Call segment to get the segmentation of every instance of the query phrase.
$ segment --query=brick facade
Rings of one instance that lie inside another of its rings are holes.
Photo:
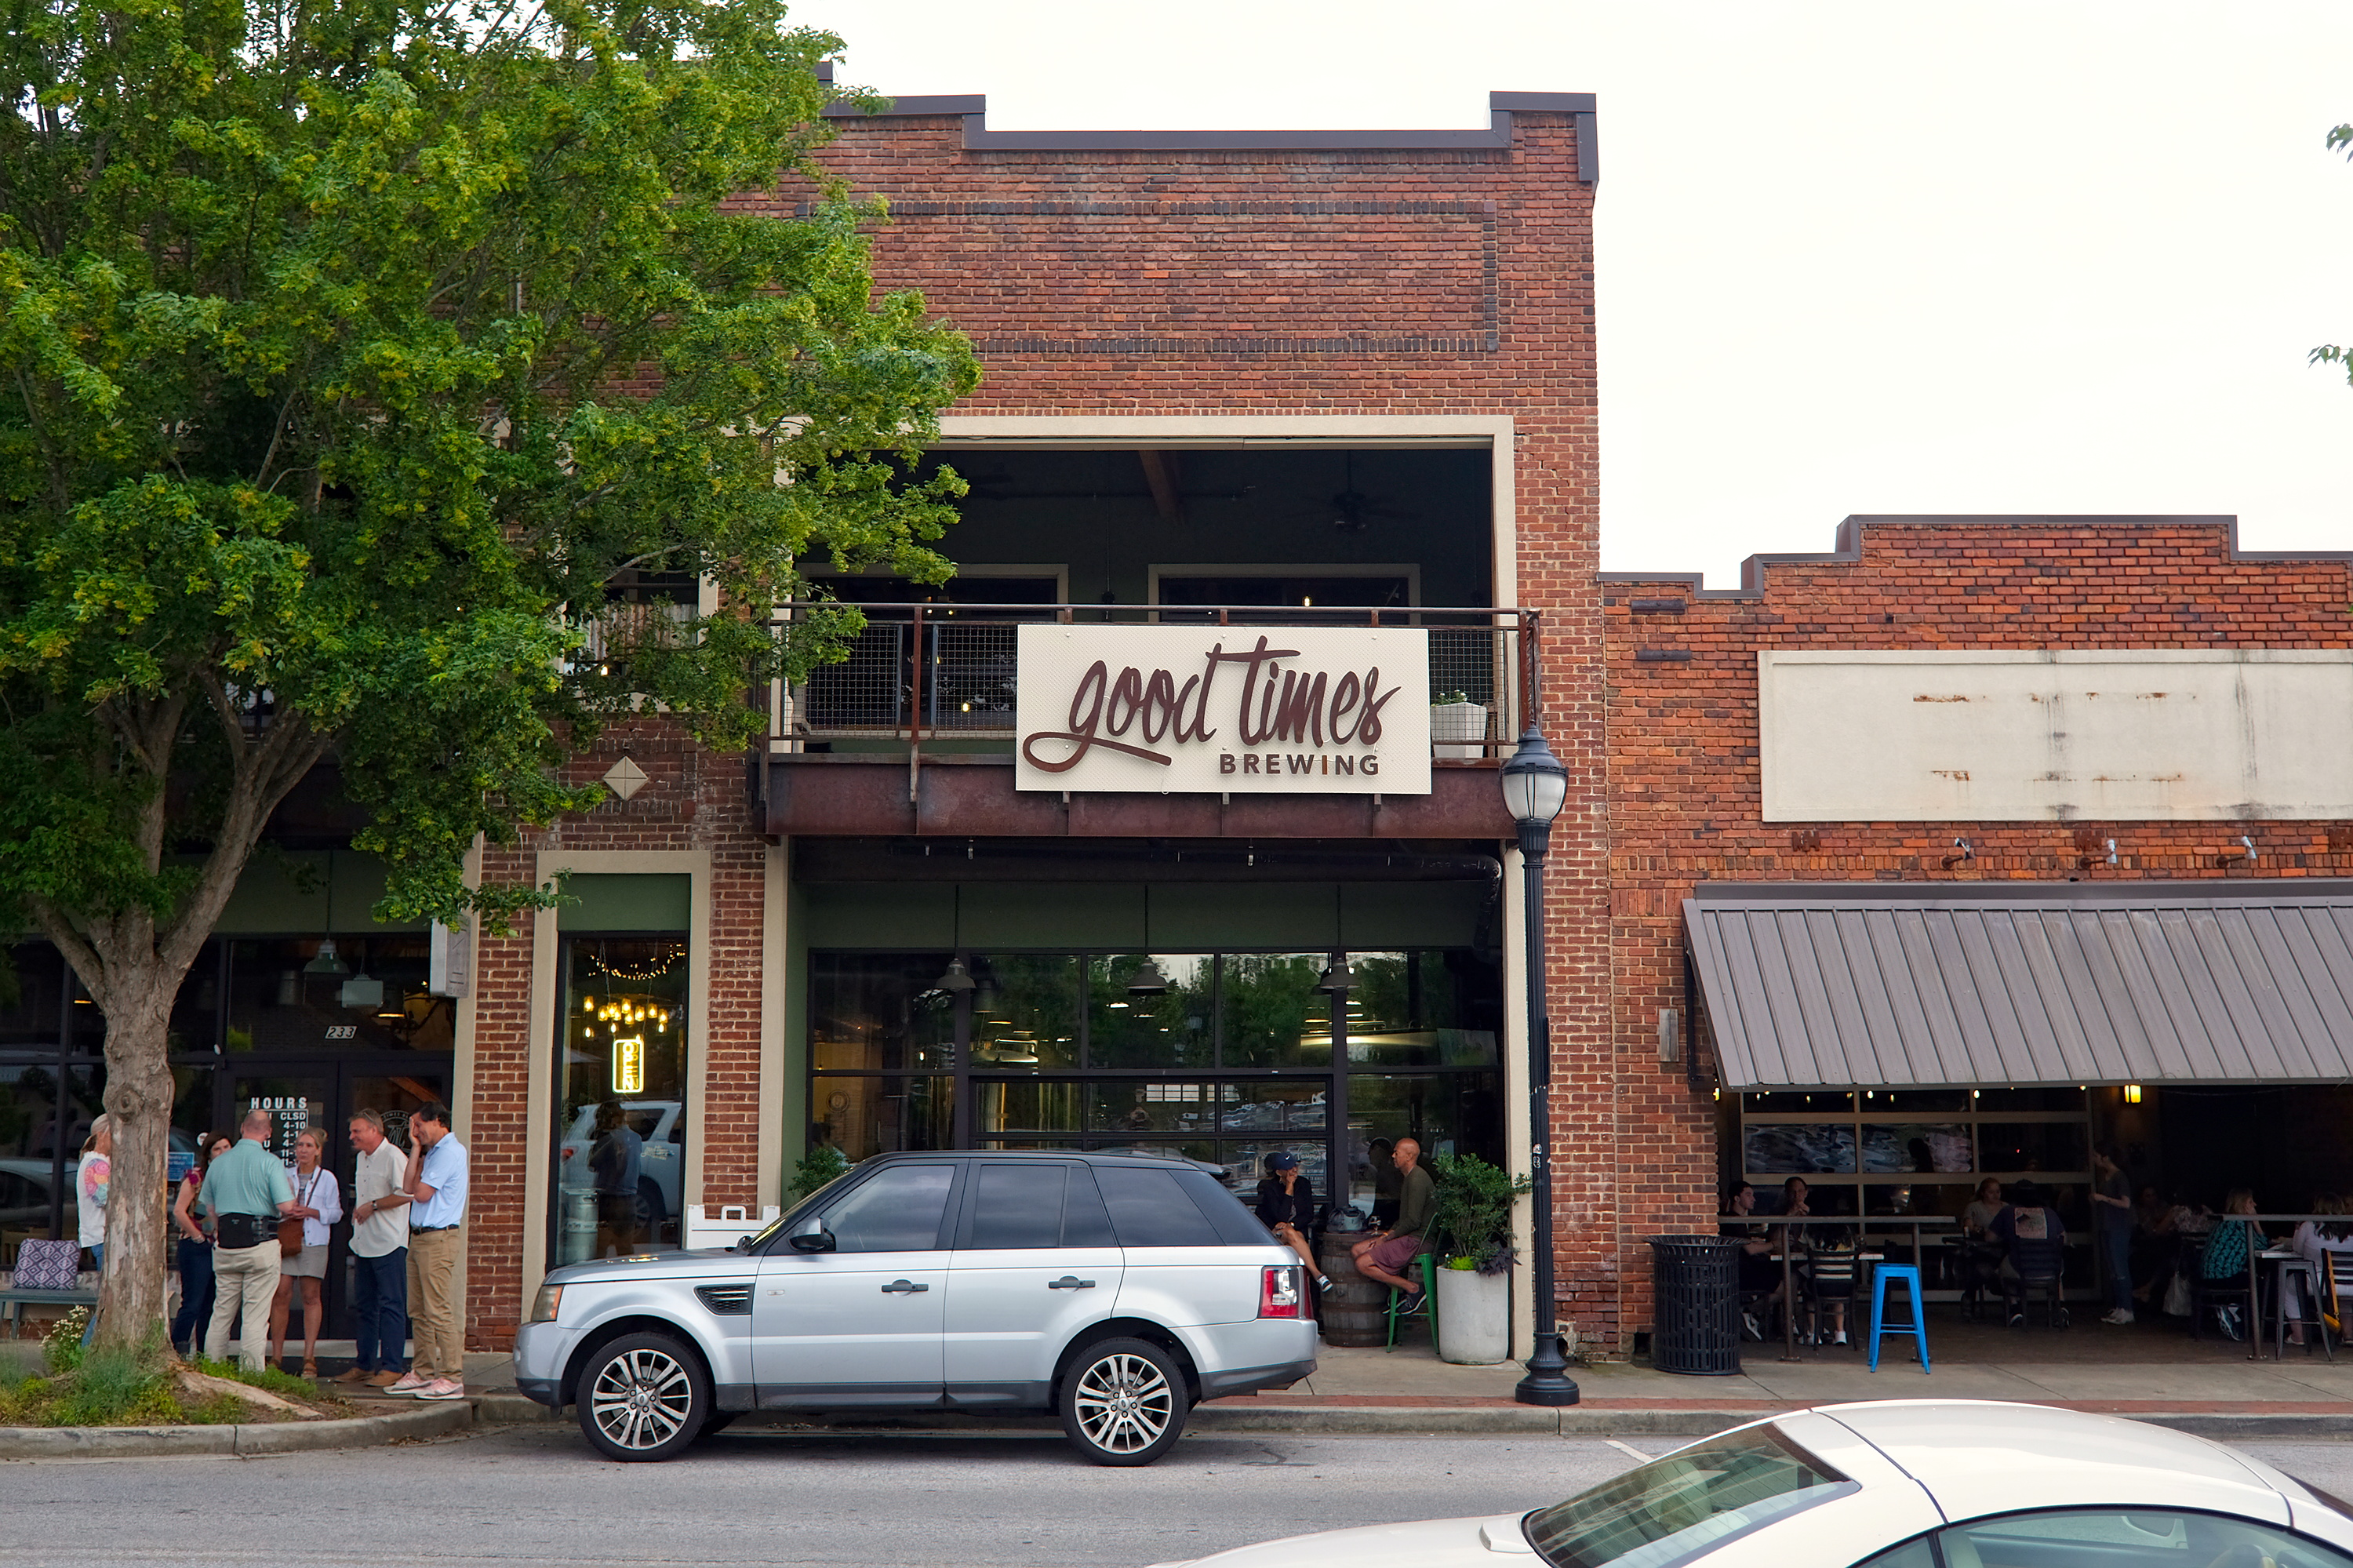
[[[1619,1228],[1628,1259],[1616,1282],[1623,1321],[1646,1324],[1651,1293],[1642,1235],[1713,1228],[1716,1106],[1687,1085],[1683,1067],[1657,1062],[1656,1012],[1684,1006],[1680,905],[1699,881],[1953,881],[2353,875],[2353,842],[2316,822],[1899,822],[1768,824],[1761,820],[1757,654],[1760,649],[2345,648],[2353,645],[2353,559],[2241,556],[2228,519],[1856,519],[1846,524],[1836,556],[1757,557],[1739,593],[1703,594],[1690,577],[1611,573],[1604,579],[1610,762],[1610,939],[1618,1024],[1612,1080],[1622,1109],[1617,1131],[1627,1202]],[[2216,865],[2242,832],[2255,838],[2261,863]],[[1968,838],[1976,858],[1948,869],[1942,863],[1956,836]],[[2117,839],[2118,864],[2085,853],[2086,842]]]

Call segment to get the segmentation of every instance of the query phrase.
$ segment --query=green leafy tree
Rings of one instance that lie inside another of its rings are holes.
[[[132,1346],[160,1313],[169,1075],[164,1031],[174,996],[281,799],[324,759],[369,822],[353,841],[390,868],[382,916],[501,919],[553,896],[547,888],[464,885],[465,853],[598,798],[558,783],[554,766],[609,717],[659,702],[710,747],[741,746],[765,724],[745,695],[835,655],[857,621],[845,610],[774,636],[765,608],[796,593],[795,562],[810,556],[939,581],[951,568],[934,550],[961,482],[914,474],[938,411],[976,384],[971,348],[910,294],[874,299],[864,228],[875,217],[816,169],[830,35],[787,27],[776,0],[557,0],[522,6],[391,0],[23,1],[0,40],[0,916],[54,939],[107,1017],[108,1108],[117,1119],[103,1338]],[[719,612],[670,604],[662,584],[719,586]]]

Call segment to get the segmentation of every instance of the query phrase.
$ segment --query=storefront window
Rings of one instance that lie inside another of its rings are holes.
[[[1329,954],[1238,954],[1225,957],[1221,1013],[1224,1065],[1238,1067],[1329,1066],[1331,1063],[1332,997],[1318,985],[1330,964]]]
[[[942,985],[953,956],[944,952],[905,955],[814,955],[811,959],[812,1066],[820,1071],[949,1070],[954,1065],[957,1022],[956,992]]]
[[[31,1050],[53,1055],[59,1038],[65,969],[55,948],[45,943],[23,943],[0,952],[0,1050]]]
[[[817,1120],[822,1132],[852,1163],[884,1152],[940,1150],[954,1148],[955,1079],[943,1075],[835,1075],[818,1078],[813,1085]]]
[[[1207,1068],[1215,1065],[1213,1022],[1215,961],[1207,955],[1118,955],[1090,959],[1088,967],[1088,1065],[1097,1068]]]
[[[1500,1020],[1488,999],[1500,997],[1500,972],[1463,950],[1419,950],[1410,952],[1353,954],[1351,962],[1356,982],[1347,1001],[1348,1059],[1352,1065],[1366,1066],[1496,1066]]]
[[[1022,955],[977,958],[970,966],[976,983],[972,994],[971,1059],[976,1067],[1002,1066],[1032,1071],[1079,1066],[1079,962],[1074,957]]]
[[[226,1052],[295,1054],[378,1050],[449,1051],[454,1048],[455,1002],[427,991],[429,966],[427,938],[421,935],[364,935],[334,936],[332,952],[321,938],[237,938],[229,943],[228,1009],[220,1044]],[[210,1050],[208,1013],[195,1003],[207,981],[193,970],[174,1016],[175,1049]]]
[[[1474,1153],[1494,1164],[1503,1165],[1501,1083],[1495,1073],[1413,1074],[1350,1074],[1347,1078],[1350,1200],[1365,1210],[1392,1184],[1388,1155],[1398,1139],[1410,1137],[1419,1144],[1425,1158],[1439,1154]]]
[[[676,1246],[681,1243],[687,1128],[689,969],[687,945],[671,938],[577,938],[565,942],[558,1082],[562,1087],[556,1139],[555,1223],[560,1262]]]

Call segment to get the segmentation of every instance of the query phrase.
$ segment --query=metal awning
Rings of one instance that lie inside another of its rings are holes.
[[[2017,1085],[2329,1083],[2353,1082],[2353,882],[2231,882],[2027,885],[1704,885],[1683,906],[1687,938],[1725,1088]]]

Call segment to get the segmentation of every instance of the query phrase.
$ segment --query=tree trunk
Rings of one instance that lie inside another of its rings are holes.
[[[103,1098],[112,1138],[111,1188],[106,1210],[105,1249],[101,1277],[102,1307],[96,1344],[136,1349],[157,1330],[168,1330],[164,1317],[168,1200],[165,1181],[175,1086],[168,1063],[168,1022],[180,975],[158,975],[146,986],[117,980],[118,1005],[108,1009],[105,1054],[109,1075]]]

